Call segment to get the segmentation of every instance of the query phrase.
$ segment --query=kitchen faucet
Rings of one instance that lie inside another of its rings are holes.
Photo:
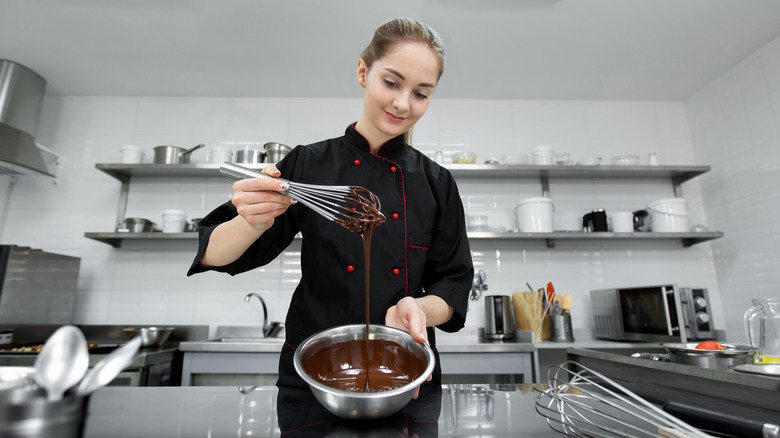
[[[282,324],[279,322],[268,322],[267,309],[265,302],[259,294],[255,293],[250,293],[245,296],[244,301],[248,303],[253,295],[258,298],[262,306],[263,316],[263,323],[262,330],[264,338],[274,337],[282,328]]]

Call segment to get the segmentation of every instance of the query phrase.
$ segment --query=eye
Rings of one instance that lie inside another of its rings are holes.
[[[396,88],[397,86],[398,85],[394,82],[390,80],[386,79],[384,79],[384,81],[385,85],[389,88]]]
[[[414,92],[414,96],[418,99],[423,100],[425,100],[429,98],[430,97],[420,92]]]

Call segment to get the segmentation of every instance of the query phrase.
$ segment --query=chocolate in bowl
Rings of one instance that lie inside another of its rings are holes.
[[[299,345],[294,355],[294,366],[298,374],[309,386],[317,400],[329,411],[340,417],[350,419],[369,419],[386,417],[396,412],[410,401],[418,387],[424,383],[433,370],[435,363],[433,352],[429,347],[414,340],[408,332],[381,325],[369,325],[369,340],[381,340],[390,341],[398,344],[423,361],[424,369],[414,380],[400,387],[369,392],[359,392],[334,388],[309,375],[305,366],[307,360],[322,348],[349,341],[364,340],[365,332],[365,325],[357,324],[334,327],[312,335]],[[362,361],[359,354],[352,362],[358,366]],[[400,369],[396,369],[397,374],[405,374],[404,365],[400,365]],[[393,367],[399,366],[391,361],[388,366]],[[338,362],[345,358],[336,358]]]

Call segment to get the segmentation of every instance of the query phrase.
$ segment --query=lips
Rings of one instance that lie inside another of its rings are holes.
[[[402,122],[406,119],[404,117],[400,117],[386,111],[385,112],[386,116],[391,122],[398,123]]]

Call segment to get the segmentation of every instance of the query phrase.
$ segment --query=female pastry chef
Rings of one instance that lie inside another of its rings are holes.
[[[454,179],[448,171],[408,144],[412,127],[426,111],[443,70],[444,56],[441,40],[429,26],[411,19],[395,19],[380,26],[357,62],[357,82],[364,88],[363,109],[358,121],[347,127],[344,136],[294,148],[283,160],[262,170],[269,175],[308,184],[363,186],[377,195],[387,221],[375,229],[371,245],[369,319],[372,324],[384,324],[408,331],[418,342],[428,342],[436,353],[433,326],[447,332],[456,332],[464,326],[473,270],[462,205]],[[199,248],[188,275],[211,269],[235,275],[264,265],[274,260],[301,231],[301,279],[294,292],[285,321],[286,341],[281,354],[278,385],[306,386],[292,367],[295,348],[307,337],[328,327],[365,322],[364,254],[362,236],[347,231],[281,193],[287,186],[271,178],[241,180],[233,184],[233,198],[207,215],[199,224]],[[438,352],[432,381],[441,382]]]

